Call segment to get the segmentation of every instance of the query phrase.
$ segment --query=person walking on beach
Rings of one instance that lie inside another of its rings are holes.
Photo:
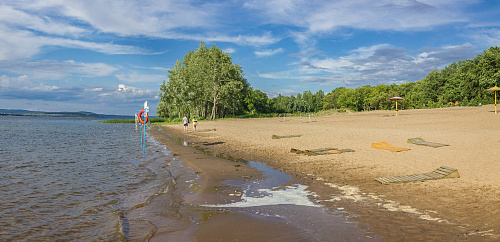
[[[196,131],[197,125],[197,120],[195,116],[192,121],[193,123],[193,131]]]
[[[185,114],[182,120],[184,124],[184,131],[187,131],[188,129],[188,119]]]

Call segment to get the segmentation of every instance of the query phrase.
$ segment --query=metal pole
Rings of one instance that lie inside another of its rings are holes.
[[[497,114],[497,96],[496,95],[497,91],[495,89],[495,114]]]
[[[143,126],[142,122],[140,126],[141,134],[141,138],[140,136],[141,140],[141,151],[142,149],[144,154],[143,141]]]
[[[144,135],[142,136],[143,138],[143,143],[142,141],[143,147],[143,152],[145,156],[145,143],[146,129],[146,123],[144,123],[143,128]]]
[[[396,117],[398,114],[398,109],[397,105],[398,103],[396,99]]]

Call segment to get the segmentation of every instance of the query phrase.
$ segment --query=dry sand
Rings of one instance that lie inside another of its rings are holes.
[[[190,141],[208,144],[204,148],[238,158],[263,162],[293,176],[319,195],[316,200],[319,204],[347,212],[349,219],[368,227],[371,233],[390,240],[459,240],[466,239],[495,241],[500,239],[500,115],[493,112],[494,105],[479,107],[456,107],[450,108],[400,111],[397,117],[393,111],[378,111],[342,114],[316,118],[316,123],[296,117],[284,122],[277,118],[247,119],[235,119],[198,122],[198,132],[183,132],[182,125],[171,125],[162,127],[165,132],[185,138]],[[441,166],[457,168],[461,177],[420,182],[383,185],[373,180],[378,177],[397,176],[431,172]],[[291,153],[290,149],[315,149],[327,147],[356,150],[348,153],[313,156]],[[372,148],[370,143],[383,141],[393,145],[412,149],[404,152],[393,152]],[[431,142],[447,144],[450,146],[435,148],[406,143],[408,139],[418,137]],[[303,136],[279,139],[271,139],[272,135],[299,135]]]

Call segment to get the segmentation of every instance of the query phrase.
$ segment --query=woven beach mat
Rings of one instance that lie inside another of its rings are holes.
[[[448,178],[460,178],[460,176],[457,169],[445,166],[442,166],[437,169],[429,173],[418,174],[410,175],[399,176],[389,177],[385,177],[375,178],[374,180],[386,185],[392,183],[404,183],[421,181],[441,179]]]
[[[273,134],[272,137],[272,139],[277,139],[288,138],[297,137],[301,137],[302,135],[303,134],[289,135],[277,135]]]
[[[410,138],[409,140],[408,138],[408,143],[410,143],[418,145],[427,146],[435,148],[446,146],[450,146],[446,144],[445,144],[429,142],[426,141],[421,138]]]
[[[311,149],[302,150],[293,148],[292,148],[291,148],[290,152],[299,154],[303,154],[311,156],[321,155],[338,154],[349,152],[355,152],[354,150],[350,149],[327,148]]]
[[[401,147],[389,145],[387,142],[374,142],[376,143],[371,143],[371,147],[374,148],[391,151],[392,152],[398,152],[410,150],[412,149]]]

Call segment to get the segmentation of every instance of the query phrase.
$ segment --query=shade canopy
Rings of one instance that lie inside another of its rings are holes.
[[[389,101],[394,101],[403,100],[403,98],[401,97],[393,97],[389,99],[391,100]]]
[[[500,91],[500,88],[496,86],[493,87],[486,90],[488,91]]]

